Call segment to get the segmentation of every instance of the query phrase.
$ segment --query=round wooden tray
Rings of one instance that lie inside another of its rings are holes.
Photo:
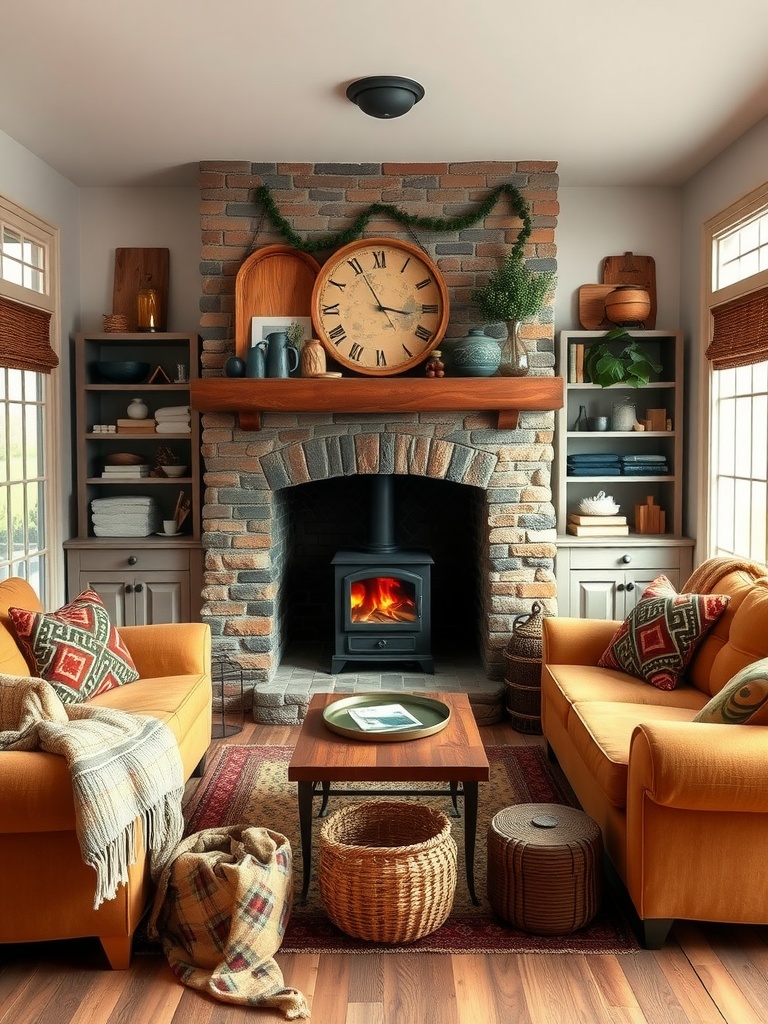
[[[324,709],[323,716],[326,725],[331,731],[354,739],[381,742],[394,742],[421,738],[437,733],[447,726],[451,717],[451,710],[445,703],[434,698],[401,692],[378,692],[357,695],[332,702]],[[397,704],[404,708],[421,722],[421,726],[392,730],[364,730],[348,715],[351,709],[376,706]]]
[[[235,284],[235,354],[244,360],[250,346],[251,317],[256,316],[310,317],[312,289],[320,266],[311,255],[286,245],[277,244],[261,247],[245,260],[238,271]]]

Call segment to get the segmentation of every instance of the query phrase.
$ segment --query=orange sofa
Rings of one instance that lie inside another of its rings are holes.
[[[703,641],[677,689],[665,691],[616,670],[596,666],[620,622],[552,617],[543,619],[542,725],[547,744],[565,773],[584,810],[600,824],[607,856],[626,888],[640,920],[644,946],[660,949],[675,918],[720,922],[768,924],[768,894],[763,882],[768,841],[768,730],[760,725],[704,724],[691,719],[742,668],[768,655],[768,569],[731,560],[711,559],[696,571],[682,591],[730,594],[730,605]]]
[[[116,897],[93,910],[95,872],[83,863],[74,828],[74,810],[71,781],[64,758],[42,751],[1,751],[0,760],[0,942],[25,942],[98,936],[112,968],[127,968],[130,962],[132,937],[145,909],[150,890],[147,856],[142,848],[127,883],[119,888]],[[91,704],[158,717],[170,727],[178,742],[185,778],[189,778],[204,759],[211,738],[211,628],[201,623],[182,624],[121,627],[120,632],[140,674],[139,680],[95,697]],[[29,669],[15,641],[6,610],[13,606],[42,610],[34,590],[23,580],[15,578],[0,583],[0,673],[29,677]]]

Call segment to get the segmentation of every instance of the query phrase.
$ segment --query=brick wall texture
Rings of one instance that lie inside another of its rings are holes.
[[[480,488],[484,508],[477,627],[485,670],[492,679],[503,676],[503,653],[516,615],[529,611],[534,599],[552,613],[557,608],[554,576],[555,522],[550,483],[554,414],[522,413],[516,431],[497,431],[492,415],[473,412],[383,415],[305,414],[298,408],[294,414],[266,414],[261,432],[242,432],[235,416],[215,413],[203,416],[203,453],[205,464],[204,544],[206,549],[205,616],[213,630],[217,654],[234,658],[256,678],[269,679],[279,664],[286,641],[284,579],[290,552],[290,524],[284,490],[310,481],[377,472],[417,475]],[[524,253],[531,269],[556,270],[557,174],[554,162],[485,162],[430,164],[324,164],[209,161],[200,164],[202,370],[205,375],[221,375],[224,362],[234,351],[235,279],[244,258],[263,245],[286,242],[263,217],[253,190],[267,183],[281,212],[299,234],[312,239],[343,230],[372,202],[392,203],[419,216],[444,217],[467,213],[501,182],[516,186],[529,203],[534,227]],[[517,237],[521,224],[504,196],[484,221],[459,232],[411,232],[384,216],[370,222],[365,235],[392,235],[422,244],[439,267],[449,288],[452,310],[446,340],[462,337],[470,326],[485,326],[488,333],[504,336],[506,325],[483,325],[469,293],[495,269]],[[551,375],[554,371],[553,309],[547,304],[537,319],[523,325],[532,374]],[[331,253],[315,253],[320,264]]]

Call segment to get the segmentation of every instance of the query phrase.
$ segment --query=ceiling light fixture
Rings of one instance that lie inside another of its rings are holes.
[[[425,91],[420,84],[412,80],[397,76],[372,76],[355,81],[346,89],[346,95],[349,100],[359,106],[364,113],[376,118],[389,119],[401,116],[409,111],[413,105],[423,98]]]

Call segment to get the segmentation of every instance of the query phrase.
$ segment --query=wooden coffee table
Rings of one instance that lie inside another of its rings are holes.
[[[312,842],[312,806],[315,795],[323,797],[319,817],[325,813],[329,796],[353,796],[359,799],[374,795],[399,796],[450,795],[457,815],[457,796],[464,799],[466,876],[470,895],[475,905],[474,865],[479,782],[489,780],[489,765],[467,694],[441,693],[428,694],[451,707],[451,719],[446,727],[433,735],[411,740],[377,742],[369,739],[359,740],[333,733],[322,718],[325,707],[343,695],[326,693],[314,695],[310,703],[288,769],[288,779],[297,782],[299,818],[303,864],[302,900],[306,900],[310,882]],[[332,782],[408,783],[439,782],[448,783],[444,789],[351,790],[334,788]]]

